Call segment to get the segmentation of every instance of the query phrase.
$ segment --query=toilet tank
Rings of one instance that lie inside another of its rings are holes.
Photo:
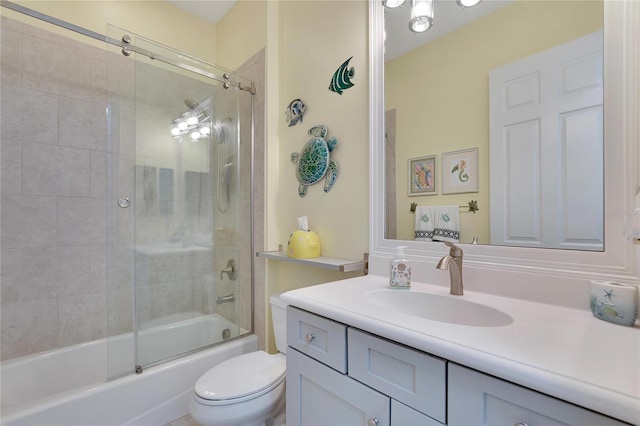
[[[272,310],[272,316],[273,328],[276,345],[278,351],[284,354],[287,346],[286,339],[286,310],[287,304],[279,298],[280,294],[275,294],[270,298],[270,302]]]

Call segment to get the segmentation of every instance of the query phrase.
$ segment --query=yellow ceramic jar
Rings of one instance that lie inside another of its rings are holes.
[[[315,258],[320,256],[321,248],[319,237],[314,231],[295,230],[290,236],[288,241],[287,252],[288,257],[297,258]]]

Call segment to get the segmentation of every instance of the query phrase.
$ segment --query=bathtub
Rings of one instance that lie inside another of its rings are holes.
[[[246,332],[218,315],[212,314],[152,327],[140,333],[141,347],[163,357],[170,356],[173,347],[198,348],[213,333],[217,335],[227,329],[231,330],[231,338],[221,344],[147,368],[140,374],[130,374],[111,381],[105,381],[119,372],[132,371],[134,362],[132,333],[94,341],[2,362],[0,374],[2,407],[0,423],[4,426],[19,425],[38,426],[42,425],[87,426],[114,425],[161,426],[187,414],[189,401],[194,384],[201,375],[213,366],[232,357],[257,350],[257,337]]]

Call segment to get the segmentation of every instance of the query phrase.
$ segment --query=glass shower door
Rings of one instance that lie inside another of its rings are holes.
[[[210,76],[222,76],[223,70],[123,30],[110,28],[111,37],[119,39],[126,33],[133,48],[128,57],[116,59],[132,69],[130,91],[122,96],[118,119],[120,132],[129,128],[131,137],[119,139],[120,151],[132,153],[130,213],[132,217],[131,254],[134,316],[133,321],[135,365],[142,367],[212,345],[242,334],[238,321],[238,307],[247,303],[237,299],[242,295],[236,290],[240,278],[250,280],[250,272],[240,266],[237,232],[240,220],[239,197],[239,110],[243,92]],[[135,51],[153,52],[151,57]],[[123,257],[113,262],[127,262]],[[118,199],[127,198],[123,193]]]

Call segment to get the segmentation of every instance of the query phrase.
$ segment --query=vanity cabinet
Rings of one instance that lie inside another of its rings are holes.
[[[551,397],[453,363],[449,363],[448,380],[448,407],[449,425],[455,426],[478,425],[534,425],[557,426],[575,425],[586,426],[621,426],[627,424]]]
[[[370,426],[414,426],[525,425],[620,426],[626,424],[577,406],[470,369],[355,328],[288,305],[287,312],[287,337],[286,416],[288,425],[319,426],[365,425]]]
[[[288,306],[287,311],[287,349],[286,408],[287,424],[308,426],[351,425],[383,426],[387,425],[426,426],[443,426],[417,409],[431,412],[444,420],[446,409],[446,365],[445,361],[382,339],[328,319]]]

